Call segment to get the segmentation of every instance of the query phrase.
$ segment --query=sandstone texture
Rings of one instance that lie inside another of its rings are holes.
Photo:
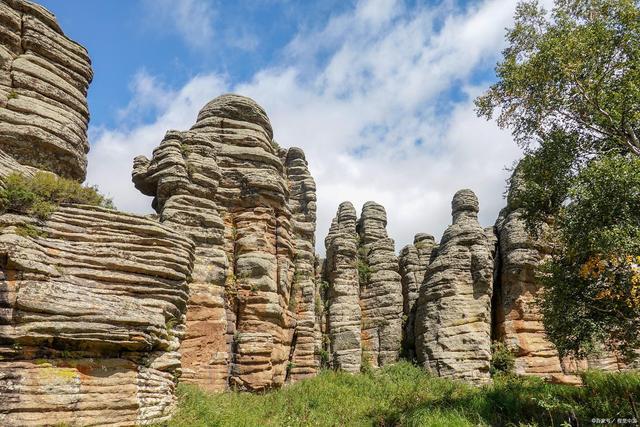
[[[374,202],[368,202],[364,204],[357,228],[360,240],[359,255],[360,303],[362,318],[361,342],[363,354],[363,360],[375,367],[381,366],[398,361],[402,337],[402,323],[403,301],[401,281],[398,259],[395,253],[394,241],[388,237],[386,230],[387,220],[385,208]]]
[[[327,308],[325,333],[329,340],[330,359],[334,367],[350,372],[356,372],[365,367],[377,367],[397,361],[400,354],[402,335],[402,290],[400,280],[398,259],[395,254],[394,243],[388,236],[386,230],[387,219],[384,207],[374,202],[366,202],[358,220],[353,206],[349,201],[340,205],[325,242],[327,257],[325,261],[323,275],[328,287],[325,297]]]
[[[161,222],[189,234],[196,244],[196,259],[190,290],[185,339],[182,346],[184,381],[194,383],[213,391],[220,391],[230,387],[248,390],[262,390],[282,385],[287,379],[294,380],[314,374],[317,367],[315,352],[315,257],[313,253],[315,226],[315,184],[308,171],[306,159],[301,149],[280,150],[273,140],[273,131],[265,111],[251,99],[235,95],[223,95],[208,103],[200,112],[194,126],[186,132],[169,131],[151,159],[139,157],[134,160],[133,181],[140,191],[154,197],[153,206],[157,210]]]
[[[86,94],[93,75],[89,56],[84,48],[66,37],[52,14],[40,6],[25,0],[3,0],[0,4],[0,148],[22,164],[50,171],[67,178],[84,180],[87,162],[86,157],[89,147],[86,134],[89,118]]]
[[[478,201],[472,190],[459,190],[452,200],[453,222],[445,231],[436,256],[427,269],[427,278],[420,290],[416,311],[415,334],[417,358],[423,365],[438,375],[444,377],[463,379],[479,384],[490,382],[491,338],[491,303],[494,265],[491,242],[478,222]]]
[[[88,206],[61,207],[45,223],[26,216],[6,214],[0,217],[0,424],[8,426],[42,425],[63,423],[77,425],[130,425],[157,422],[168,419],[175,404],[174,389],[180,366],[178,350],[187,298],[187,279],[190,274],[193,243],[167,227],[150,220],[101,208]]]
[[[326,332],[329,342],[328,347],[330,362],[334,368],[340,369],[348,372],[359,372],[362,364],[361,329],[362,316],[359,298],[359,282],[357,266],[358,244],[359,237],[356,231],[356,225],[357,217],[355,209],[350,202],[344,202],[339,206],[336,216],[333,220],[328,234],[325,240],[326,257],[323,275],[328,284],[327,296]]]
[[[425,233],[420,233],[415,235],[413,244],[409,244],[401,250],[399,258],[399,271],[401,278],[403,301],[403,351],[405,356],[410,359],[415,359],[415,345],[414,332],[416,308],[420,288],[427,278],[426,274],[428,266],[437,254],[438,246],[433,236]]]

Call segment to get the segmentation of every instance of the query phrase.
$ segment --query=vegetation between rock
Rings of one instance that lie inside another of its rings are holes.
[[[84,204],[114,208],[112,201],[99,193],[97,187],[84,186],[78,182],[68,179],[60,178],[53,174],[44,172],[38,172],[32,177],[27,177],[14,171],[3,180],[5,188],[0,190],[0,214],[9,212],[32,215],[43,220],[47,218],[62,204]]]

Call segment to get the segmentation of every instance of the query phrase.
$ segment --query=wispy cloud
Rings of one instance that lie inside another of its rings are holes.
[[[190,47],[195,48],[203,48],[211,45],[214,40],[214,22],[216,14],[211,2],[199,0],[144,0],[144,6],[148,12],[147,15],[150,22],[154,27],[159,28],[166,32],[169,29],[177,32]]]
[[[131,185],[115,186],[110,180],[117,174],[96,163],[107,164],[117,162],[129,171],[133,154],[148,153],[160,142],[166,128],[187,129],[195,120],[197,110],[209,99],[227,90],[251,96],[266,109],[271,119],[276,138],[282,146],[298,146],[304,148],[318,186],[318,250],[322,252],[322,243],[338,204],[345,199],[360,205],[369,199],[385,204],[389,219],[388,228],[399,247],[411,241],[416,232],[429,232],[439,236],[450,221],[450,201],[456,190],[468,187],[477,192],[481,205],[480,220],[486,225],[492,224],[504,203],[503,194],[506,169],[521,154],[508,133],[475,116],[471,100],[481,92],[483,85],[477,85],[478,76],[492,69],[504,44],[504,30],[511,22],[516,0],[486,0],[464,8],[448,1],[436,6],[409,8],[402,2],[391,0],[361,0],[348,12],[335,16],[321,28],[300,32],[287,47],[284,61],[261,70],[246,82],[230,85],[214,74],[197,77],[180,90],[172,91],[153,80],[150,88],[139,84],[131,105],[137,105],[136,98],[151,92],[161,105],[165,97],[155,94],[157,89],[177,98],[161,110],[151,124],[126,130],[106,129],[97,133],[90,160],[89,179],[110,191],[119,207],[139,211],[148,203]],[[187,97],[190,92],[197,92],[197,96]]]

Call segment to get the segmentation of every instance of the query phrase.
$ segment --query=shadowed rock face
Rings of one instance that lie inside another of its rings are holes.
[[[433,236],[425,233],[415,234],[414,243],[406,246],[401,250],[399,258],[399,272],[401,277],[403,300],[403,314],[404,318],[403,333],[403,348],[405,355],[410,359],[415,358],[415,344],[414,333],[416,305],[419,294],[419,290],[422,284],[427,278],[426,274],[428,266],[435,257],[438,247]]]
[[[294,366],[289,377],[293,380],[315,373],[317,364],[311,339],[315,332],[314,245],[315,219],[315,184],[308,171],[304,155],[300,149],[278,150],[272,139],[272,130],[265,112],[251,99],[235,95],[223,95],[208,103],[200,112],[196,124],[187,132],[169,131],[150,161],[143,157],[135,158],[133,176],[135,186],[145,194],[154,196],[153,206],[158,211],[161,221],[187,233],[196,242],[196,262],[192,278],[185,339],[181,349],[183,356],[183,380],[217,391],[224,390],[228,385],[249,390],[259,390],[282,385],[287,377],[287,366]],[[292,348],[293,340],[301,346]]]
[[[367,202],[364,206],[360,219],[356,220],[355,210],[350,202],[345,202],[340,205],[325,242],[327,253],[323,276],[330,286],[327,294],[328,310],[325,332],[329,338],[329,349],[334,367],[355,373],[365,364],[375,367],[398,361],[402,336],[402,296],[398,263],[394,250],[393,240],[388,238],[386,231],[386,212],[382,206],[374,202]]]
[[[436,256],[426,271],[427,280],[421,287],[416,312],[415,333],[417,358],[424,365],[440,376],[463,379],[478,383],[484,383],[490,380],[489,371],[491,355],[491,302],[493,279],[493,263],[491,242],[477,220],[478,200],[471,190],[459,190],[452,200],[453,224],[446,229]]]
[[[320,343],[318,309],[320,302],[317,294],[316,279],[315,235],[316,225],[316,185],[308,169],[304,153],[300,148],[291,148],[283,153],[290,193],[289,200],[289,208],[292,213],[291,223],[295,249],[293,287],[291,294],[290,305],[296,316],[296,326],[288,375],[288,379],[292,382],[315,375],[318,368],[317,356]]]
[[[43,224],[27,216],[6,214],[0,216],[0,394],[0,424],[9,426],[40,425],[62,423],[73,424],[129,425],[167,420],[175,405],[175,379],[181,365],[178,350],[187,298],[187,278],[190,274],[194,247],[190,240],[151,220],[106,209],[86,206],[62,207]]]
[[[64,177],[83,181],[86,174],[86,154],[89,149],[86,135],[89,117],[86,95],[92,76],[91,62],[85,49],[65,36],[52,14],[40,6],[24,0],[5,0],[0,3],[0,148],[22,164],[53,172]]]

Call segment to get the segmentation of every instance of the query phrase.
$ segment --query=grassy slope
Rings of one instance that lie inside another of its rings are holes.
[[[497,378],[491,386],[477,388],[461,383],[433,377],[409,363],[404,362],[371,373],[355,375],[326,371],[314,378],[266,394],[232,393],[209,395],[192,386],[179,385],[180,406],[170,426],[362,426],[381,425],[436,426],[502,425],[552,425],[560,426],[573,413],[581,421],[580,425],[591,425],[591,417],[633,417],[633,410],[629,401],[630,396],[637,404],[640,400],[640,374],[605,374],[591,373],[585,376],[586,387],[579,388],[547,384],[536,378]]]

